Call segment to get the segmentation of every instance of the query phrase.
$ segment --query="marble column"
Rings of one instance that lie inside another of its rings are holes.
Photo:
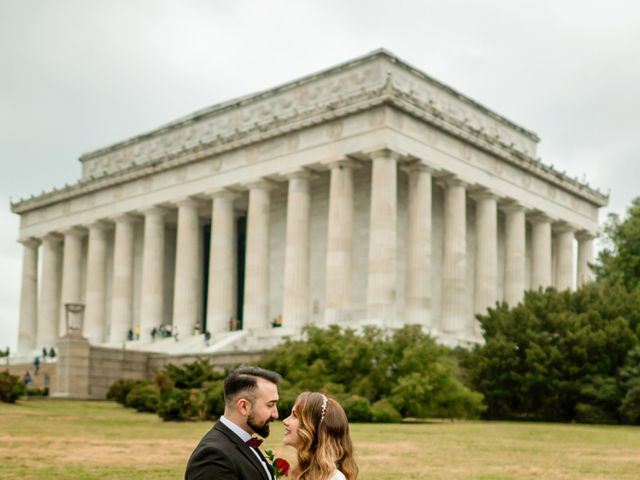
[[[498,298],[497,289],[498,282],[497,227],[497,204],[498,196],[488,191],[480,191],[473,194],[473,198],[476,202],[476,239],[475,272],[474,307],[475,313],[485,313],[488,307],[495,307]]]
[[[309,322],[309,241],[311,196],[310,187],[310,173],[306,171],[298,171],[287,176],[289,181],[288,189],[285,257],[282,320],[285,327],[300,328]]]
[[[552,246],[551,219],[543,214],[539,213],[531,216],[530,219],[532,226],[532,265],[531,288],[534,290],[543,289],[552,286]]]
[[[38,249],[41,242],[33,237],[25,240],[20,241],[23,247],[22,275],[20,300],[19,323],[18,352],[29,353],[37,348],[37,320],[38,296],[37,292],[38,284]]]
[[[245,280],[243,310],[243,330],[257,330],[269,328],[269,229],[270,207],[270,192],[274,186],[272,182],[265,180],[249,184],[249,201],[247,221],[247,231],[245,269]]]
[[[466,273],[467,269],[466,234],[466,183],[453,177],[444,179],[442,183],[445,189],[444,214],[444,238],[442,284],[442,330],[446,333],[458,336],[464,336],[470,330],[469,326],[471,314],[468,310]]]
[[[180,339],[192,335],[199,320],[198,290],[200,286],[198,280],[199,239],[200,229],[198,214],[198,208],[199,202],[194,199],[188,198],[178,202],[178,217],[177,234],[173,319],[174,333],[178,333]]]
[[[63,268],[62,273],[62,292],[60,316],[59,327],[59,336],[64,336],[66,333],[66,315],[65,304],[72,303],[82,303],[82,286],[81,282],[83,253],[82,242],[85,231],[79,228],[74,227],[64,232]]]
[[[504,301],[508,303],[510,307],[515,307],[523,298],[526,287],[526,231],[525,208],[521,205],[514,202],[510,202],[501,207],[505,212],[506,216],[505,257],[504,296]]]
[[[384,149],[371,153],[372,163],[368,263],[367,302],[367,312],[368,318],[376,318],[386,320],[395,320],[395,314],[397,286],[396,264],[397,244],[397,162],[400,156],[392,151]]]
[[[42,280],[38,310],[37,348],[49,348],[55,346],[58,336],[60,312],[60,301],[62,269],[62,237],[56,233],[46,234],[42,240],[43,248],[42,275]]]
[[[133,262],[134,230],[135,217],[126,214],[114,218],[115,226],[114,259],[111,307],[111,322],[109,338],[109,342],[114,343],[126,342],[128,330],[133,328],[132,321]]]
[[[432,175],[433,169],[420,162],[413,162],[404,169],[409,176],[408,207],[408,226],[407,239],[405,303],[406,313],[406,323],[422,325],[432,327],[431,308],[432,301],[431,294],[431,259],[432,227]]]
[[[324,324],[339,324],[348,319],[351,305],[352,247],[353,236],[352,232],[353,214],[353,170],[356,166],[355,162],[344,159],[329,162],[330,173],[329,212],[328,217],[325,298]]]
[[[235,272],[234,235],[235,221],[233,204],[238,195],[230,191],[219,191],[211,194],[212,200],[212,216],[210,246],[210,258],[208,288],[207,317],[207,329],[213,334],[229,330],[230,320],[235,317],[234,304],[234,276]]]
[[[99,221],[88,226],[89,232],[87,260],[86,299],[86,305],[84,317],[84,335],[93,344],[105,342],[106,318],[106,272],[108,231],[112,226],[105,222]]]
[[[578,261],[577,282],[577,286],[581,287],[590,282],[594,281],[595,277],[593,272],[590,267],[589,264],[593,262],[593,243],[594,235],[586,231],[581,231],[576,236],[578,243]]]
[[[141,281],[140,328],[141,340],[151,340],[151,331],[164,323],[164,285],[165,241],[165,221],[166,209],[157,206],[143,210],[144,220],[144,228]]]
[[[560,291],[568,289],[573,289],[574,285],[574,249],[573,245],[574,241],[574,230],[570,227],[566,225],[560,225],[557,229],[556,240],[558,249],[557,258],[556,281],[556,288]]]

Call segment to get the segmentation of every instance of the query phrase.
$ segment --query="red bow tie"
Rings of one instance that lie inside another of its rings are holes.
[[[259,448],[263,442],[264,441],[255,437],[253,437],[246,441],[246,444],[250,447],[255,448]]]

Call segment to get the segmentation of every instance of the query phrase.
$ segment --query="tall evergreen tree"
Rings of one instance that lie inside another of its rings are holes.
[[[638,288],[640,284],[640,196],[632,201],[631,205],[627,210],[626,216],[623,220],[615,213],[610,214],[604,228],[605,249],[601,250],[593,267],[599,281],[604,281],[612,283],[621,283],[629,290]]]

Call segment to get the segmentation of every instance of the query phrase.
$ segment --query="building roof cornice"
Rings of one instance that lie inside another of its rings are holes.
[[[82,163],[105,154],[150,138],[162,135],[172,130],[179,128],[187,127],[205,119],[220,115],[276,96],[329,77],[355,68],[377,59],[382,58],[441,90],[446,92],[497,121],[525,135],[535,142],[539,141],[537,134],[517,125],[509,120],[425,73],[385,49],[381,48],[357,58],[300,78],[270,89],[247,95],[213,105],[184,116],[150,131],[113,144],[103,148],[84,153],[79,159]]]
[[[159,171],[163,171],[335,119],[385,104],[397,108],[526,170],[599,206],[607,205],[608,196],[542,163],[535,155],[536,135],[512,123],[399,59],[382,48],[364,56],[266,91],[246,96],[201,110],[152,131],[83,155],[80,160],[86,168],[84,177],[75,184],[12,203],[12,211],[20,213],[132,180]],[[101,169],[101,162],[108,167]]]

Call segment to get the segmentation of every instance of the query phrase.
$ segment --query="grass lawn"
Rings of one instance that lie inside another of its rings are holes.
[[[362,480],[432,479],[474,479],[479,480],[534,479],[640,479],[640,427],[632,427],[488,422],[455,422],[450,423],[374,425],[353,424],[352,432]],[[34,401],[10,405],[0,403],[0,479],[101,479],[182,479],[187,459],[201,437],[211,427],[211,423],[164,423],[154,414],[140,414],[110,402]],[[294,451],[281,445],[283,426],[278,421],[272,428],[272,434],[264,446],[293,462]]]

